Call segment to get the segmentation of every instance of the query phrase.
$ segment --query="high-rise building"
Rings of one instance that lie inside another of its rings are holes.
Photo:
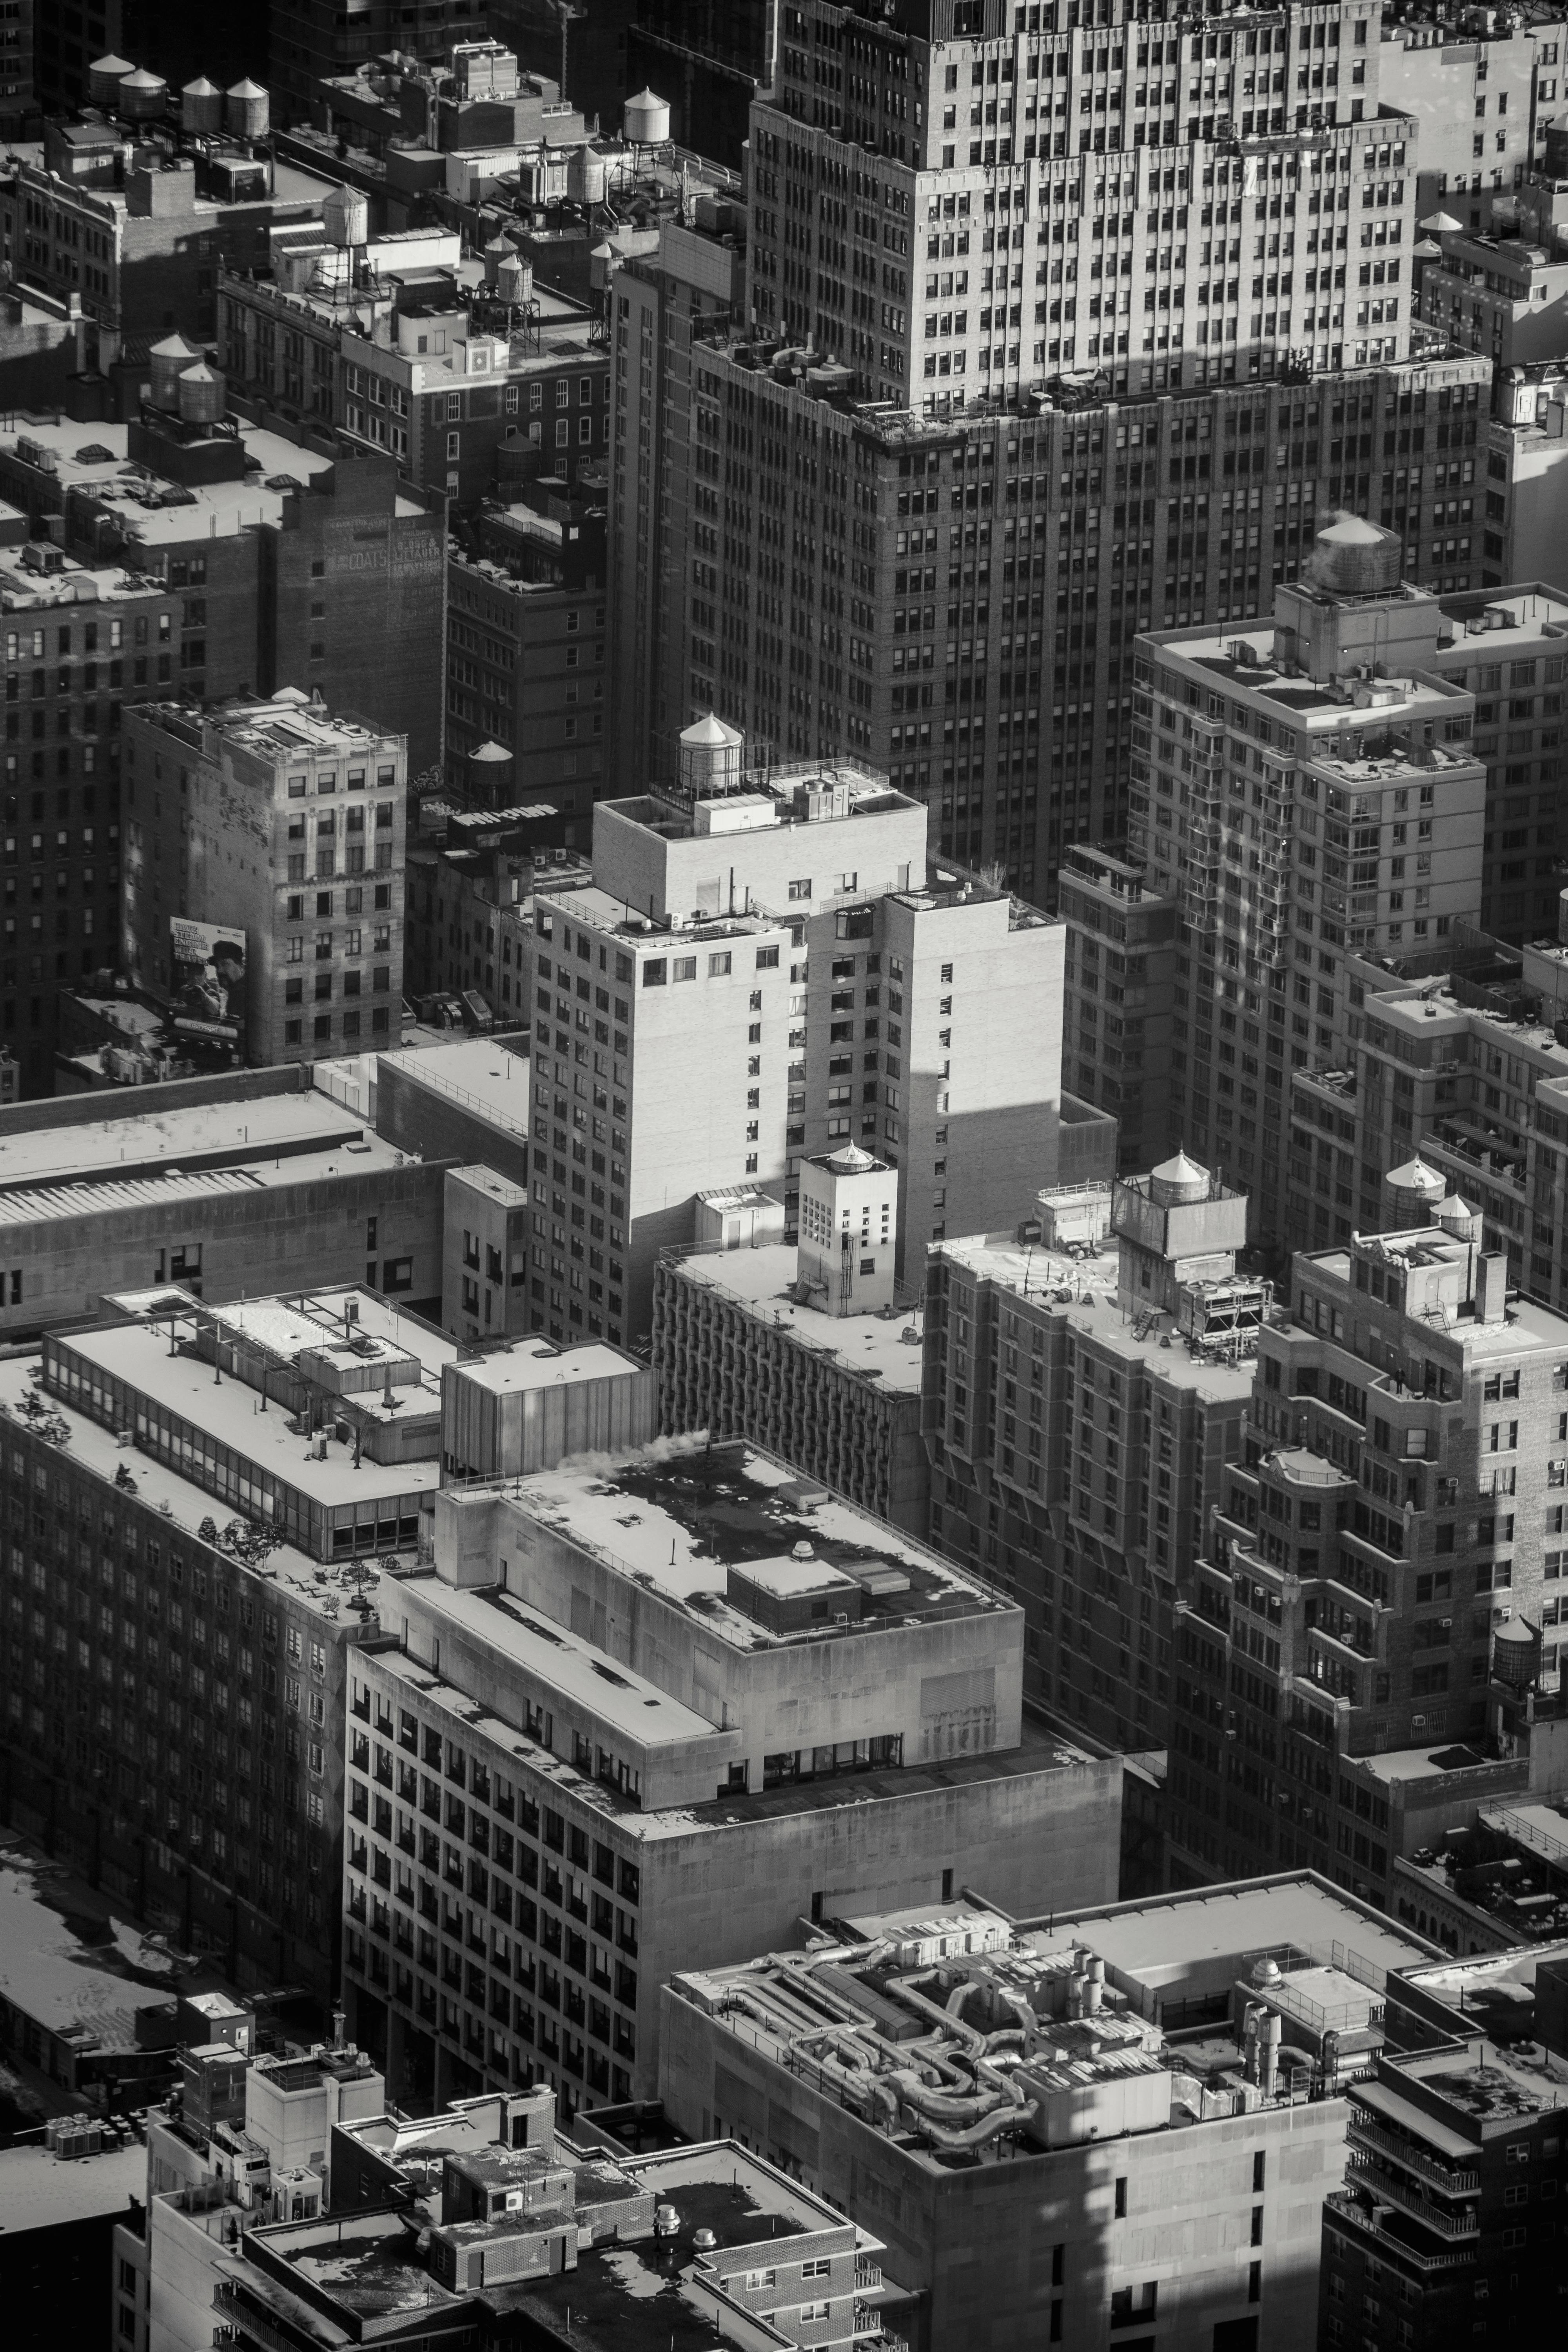
[[[1553,1498],[1568,1474],[1568,1319],[1510,1291],[1506,1256],[1485,1250],[1480,1213],[1415,1162],[1390,1175],[1384,1229],[1294,1259],[1288,1308],[1260,1338],[1247,1461],[1235,1463],[1177,1633],[1168,1828],[1173,1871],[1188,1879],[1304,1863],[1392,1908],[1392,1869],[1405,1839],[1429,1847],[1430,1805],[1443,1806],[1441,1776],[1499,1753],[1528,1756],[1528,1773],[1552,1770],[1550,1724],[1538,1759],[1528,1723],[1543,1673],[1542,1622],[1562,1583],[1564,1507]],[[1415,1805],[1407,1783],[1426,1781],[1429,1791]]]
[[[1108,850],[1079,843],[1067,850],[1058,877],[1058,904],[1068,929],[1064,970],[1063,1064],[1080,1097],[1118,1119],[1118,1166],[1127,1173],[1146,1166],[1177,1134],[1171,1109],[1176,966],[1182,910],[1175,897],[1153,889],[1139,866]]]
[[[1541,156],[1562,73],[1562,27],[1555,19],[1483,15],[1462,22],[1449,17],[1440,5],[1418,5],[1385,15],[1380,27],[1378,85],[1382,100],[1415,118],[1420,127],[1415,155],[1417,221],[1441,210],[1473,230],[1485,228],[1506,208],[1499,200],[1512,193]]]
[[[749,769],[743,738],[710,717],[686,731],[680,784],[595,808],[593,887],[536,892],[533,1085],[535,1221],[531,1295],[551,1331],[582,1321],[584,1304],[612,1339],[647,1331],[658,1251],[690,1242],[697,1195],[719,1185],[782,1187],[787,1240],[798,1233],[799,1171],[806,1156],[856,1142],[898,1171],[897,1273],[955,1223],[992,1230],[1016,1218],[1058,1176],[1064,1147],[1058,1071],[1061,927],[1005,891],[927,857],[927,811],[857,761]]]
[[[1441,259],[1428,264],[1421,275],[1419,316],[1458,345],[1485,353],[1504,368],[1562,358],[1562,339],[1552,328],[1552,307],[1561,301],[1565,285],[1561,231],[1568,225],[1568,125],[1546,131],[1542,167],[1525,178],[1522,169],[1512,184],[1517,193],[1493,197],[1487,229],[1459,226],[1438,232]]]
[[[1332,1059],[1350,1016],[1347,950],[1390,952],[1437,944],[1479,912],[1487,779],[1474,743],[1475,694],[1436,671],[1439,643],[1455,634],[1437,598],[1402,579],[1402,544],[1392,532],[1346,516],[1320,532],[1300,582],[1279,587],[1268,642],[1212,626],[1143,638],[1135,663],[1134,778],[1128,845],[1154,893],[1180,900],[1172,1027],[1170,1125],[1256,1192],[1262,1232],[1279,1232],[1288,1072],[1318,1053]]]
[[[1270,1299],[1268,1286],[1237,1273],[1237,1254],[1246,1240],[1247,1201],[1183,1157],[1111,1188],[1108,1241],[1116,1259],[1049,1251],[1015,1233],[946,1242],[928,1261],[924,1358],[933,1538],[1020,1602],[1026,1612],[1025,1689],[1031,1702],[1101,1745],[1124,1749],[1164,1743],[1177,1617],[1213,1507],[1226,1497],[1227,1465],[1241,1455],[1253,1355]]]
[[[1396,1968],[1386,1979],[1388,2040],[1367,2075],[1351,2085],[1345,2186],[1324,2203],[1319,2343],[1324,2351],[1361,2341],[1431,2352],[1500,2332],[1553,2331],[1561,2323],[1563,2297],[1554,2203],[1564,2192],[1563,2134],[1568,2074],[1561,2021],[1563,1951],[1512,1948],[1477,1958]]]
[[[402,988],[406,753],[405,741],[288,688],[271,702],[247,699],[202,709],[165,703],[138,706],[126,727],[124,961],[136,983],[168,1006],[171,1017],[258,1065],[313,1059],[392,1042]]]
[[[978,1874],[1006,1906],[1105,1898],[1117,1878],[1121,1765],[1042,1736],[1023,1716],[1021,1613],[965,1571],[752,1447],[695,1437],[597,1454],[531,1475],[447,1489],[437,1499],[433,1563],[387,1583],[380,1603],[397,1643],[361,1655],[347,1712],[346,1978],[356,2034],[422,2095],[547,2081],[566,2105],[653,2096],[658,2085],[659,1990],[674,1967],[722,1965],[793,1940],[800,1920],[888,1899],[912,1905],[952,1896],[957,1874]]]
[[[728,2131],[783,2158],[853,2219],[876,2220],[889,2280],[912,2296],[918,2352],[934,2352],[985,2331],[1096,2352],[1155,2342],[1229,2352],[1264,2346],[1304,2352],[1315,2342],[1321,2202],[1340,2179],[1348,2092],[1384,2043],[1384,1985],[1396,1969],[1436,1957],[1431,1947],[1307,1871],[1133,1903],[1009,1921],[983,1907],[988,1883],[974,1871],[963,1901],[859,1914],[834,1906],[804,1951],[777,1951],[736,1967],[679,1969],[665,1990],[661,2074],[665,2111],[687,2132]],[[940,2062],[940,2091],[911,2060],[910,2041]]]
[[[625,262],[605,301],[614,313],[611,485],[608,526],[611,554],[611,659],[616,686],[611,712],[609,772],[619,792],[640,791],[651,777],[676,772],[677,737],[693,714],[669,684],[684,661],[686,587],[710,592],[716,582],[719,531],[712,450],[693,445],[693,362],[700,345],[728,327],[743,300],[746,214],[736,203],[724,204],[712,234],[682,221],[662,223],[656,254]],[[688,520],[694,499],[702,510],[701,529]],[[688,572],[700,555],[706,569]]]
[[[1381,1171],[1415,1155],[1436,1186],[1465,1196],[1482,1216],[1485,1246],[1507,1256],[1510,1285],[1551,1306],[1566,1304],[1559,1140],[1565,1130],[1568,1054],[1558,1034],[1568,995],[1568,967],[1563,948],[1542,944],[1518,951],[1468,932],[1455,937],[1446,957],[1415,960],[1392,971],[1361,961],[1351,968],[1364,1009],[1354,1017],[1354,1043],[1341,1067],[1300,1071],[1293,1076],[1285,1235],[1294,1248],[1319,1247],[1380,1226],[1384,1211]]]
[[[1415,121],[1378,90],[1383,60],[1404,56],[1361,9],[1312,9],[1262,29],[1112,25],[1090,43],[1078,27],[995,8],[854,29],[852,59],[836,11],[798,11],[752,116],[746,329],[704,342],[663,414],[651,350],[639,364],[630,284],[611,290],[630,394],[611,488],[611,543],[629,545],[643,519],[630,485],[643,426],[693,479],[662,534],[662,591],[641,631],[651,682],[626,714],[634,749],[616,772],[670,774],[679,729],[705,706],[784,752],[865,756],[934,804],[943,845],[1046,899],[1073,840],[1121,841],[1131,745],[1130,641],[1151,612],[1221,624],[1254,616],[1300,567],[1323,501],[1373,509],[1377,489],[1409,541],[1408,575],[1435,588],[1479,583],[1479,541],[1409,458],[1439,451],[1438,488],[1459,487],[1479,420],[1485,367],[1412,344]],[[811,484],[812,530],[784,524],[799,483]]]

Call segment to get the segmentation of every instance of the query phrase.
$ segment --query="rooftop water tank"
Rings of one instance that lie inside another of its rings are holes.
[[[169,413],[176,412],[179,405],[178,385],[181,375],[203,356],[200,350],[175,331],[153,345],[149,353],[151,382],[150,395],[153,404]]]
[[[497,294],[500,299],[510,305],[521,306],[529,302],[532,296],[532,268],[514,253],[510,254],[497,266],[495,283]]]
[[[111,53],[89,65],[88,94],[90,103],[112,107],[116,104],[121,80],[134,69],[130,62]]]
[[[188,424],[208,424],[221,421],[226,410],[226,387],[225,375],[201,362],[181,373],[178,379],[177,394],[180,417]]]
[[[624,136],[629,144],[642,146],[666,144],[670,138],[670,106],[646,87],[641,92],[626,100],[623,119]]]
[[[328,240],[342,250],[362,247],[368,242],[369,229],[368,198],[357,189],[341,184],[332,189],[321,205],[322,220]]]
[[[1385,1231],[1411,1231],[1429,1223],[1432,1213],[1443,1200],[1447,1189],[1444,1179],[1417,1158],[1385,1174],[1383,1192]]]
[[[734,788],[740,782],[743,770],[745,739],[742,733],[726,724],[711,710],[681,732],[679,739],[679,772],[682,787],[699,799]]]
[[[1351,514],[1342,514],[1316,533],[1310,576],[1316,584],[1341,597],[1387,594],[1398,588],[1403,573],[1403,541],[1400,536]]]
[[[1179,1150],[1176,1155],[1152,1171],[1149,1181],[1151,1202],[1166,1207],[1201,1202],[1208,1197],[1211,1179],[1208,1171],[1190,1158]]]
[[[1494,1677],[1514,1690],[1525,1690],[1539,1677],[1541,1659],[1541,1635],[1522,1619],[1514,1618],[1498,1625],[1493,1632],[1492,1664]]]
[[[585,204],[595,205],[604,202],[607,186],[607,166],[605,157],[591,144],[586,142],[572,152],[567,166],[567,195],[571,200]]]
[[[167,84],[162,78],[143,69],[135,69],[120,79],[114,102],[118,112],[127,121],[143,121],[155,119],[164,111],[168,97]]]
[[[269,100],[267,92],[247,77],[229,87],[226,94],[225,109],[226,128],[232,136],[253,140],[266,137],[269,125]]]
[[[216,85],[205,76],[200,76],[183,88],[181,94],[181,119],[183,129],[195,135],[208,136],[221,133],[223,118],[223,97]]]
[[[1435,1213],[1436,1222],[1450,1235],[1468,1244],[1479,1245],[1483,1237],[1483,1219],[1481,1211],[1470,1204],[1457,1193],[1449,1192],[1437,1205]]]

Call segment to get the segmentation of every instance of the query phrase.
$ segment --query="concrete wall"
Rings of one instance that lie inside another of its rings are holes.
[[[887,1626],[807,1643],[745,1650],[731,1646],[680,1604],[597,1559],[529,1512],[497,1504],[488,1540],[510,1592],[563,1625],[580,1626],[613,1656],[714,1722],[743,1726],[752,1790],[762,1790],[766,1753],[901,1734],[906,1766],[1010,1749],[1020,1741],[1023,1614],[1014,1607],[993,1607],[936,1622]]]
[[[362,1171],[349,1173],[271,1184],[254,1192],[180,1197],[132,1206],[109,1200],[79,1214],[8,1225],[0,1247],[5,1272],[21,1274],[21,1300],[12,1305],[8,1282],[0,1308],[0,1336],[28,1331],[93,1312],[103,1294],[153,1286],[174,1249],[200,1247],[200,1293],[208,1303],[267,1294],[283,1283],[309,1286],[363,1283],[374,1261],[378,1289],[387,1263],[409,1259],[414,1272],[410,1297],[426,1298],[440,1289],[443,1164],[429,1162]],[[375,1252],[368,1252],[368,1223],[376,1224]]]
[[[421,1086],[416,1071],[394,1059],[383,1057],[378,1068],[377,1126],[382,1138],[400,1149],[418,1152],[424,1158],[459,1159],[463,1164],[485,1164],[519,1185],[527,1183],[528,1146],[524,1136],[488,1120],[479,1108],[465,1105],[439,1085]],[[521,1124],[527,1120],[528,1063],[521,1058],[513,1078],[517,1088],[516,1113]],[[498,1052],[527,1044],[525,1035],[509,1042],[496,1041]]]
[[[1157,2286],[1156,2315],[1131,2340],[1157,2332],[1161,2352],[1211,2352],[1216,2323],[1257,2313],[1268,2352],[1305,2352],[1315,2343],[1321,2198],[1342,2176],[1345,2102],[1330,2100],[951,2170],[894,2143],[748,2041],[743,2020],[716,2021],[668,1989],[663,1997],[660,2089],[672,2121],[699,2138],[722,2131],[784,2164],[884,2241],[887,2275],[919,2294],[916,2343],[925,2352],[963,2345],[996,2351],[1058,2341],[1081,2348],[1105,2344],[1112,2293]],[[1260,2300],[1249,2303],[1249,2267],[1261,2262]],[[1262,2207],[1262,2244],[1252,2245],[1253,2208]],[[1117,2182],[1125,2181],[1125,2218],[1116,2218]],[[1265,2183],[1254,2192],[1254,2158],[1261,2152]]]

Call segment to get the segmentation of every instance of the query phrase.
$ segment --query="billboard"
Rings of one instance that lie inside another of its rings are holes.
[[[241,930],[173,915],[170,919],[171,982],[171,1013],[174,1028],[184,1035],[238,1045],[246,1022],[246,936]]]

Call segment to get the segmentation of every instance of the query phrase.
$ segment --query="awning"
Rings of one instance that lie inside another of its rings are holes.
[[[1479,2146],[1438,2122],[1413,2102],[1395,2094],[1382,2080],[1358,2082],[1346,2087],[1353,2099],[1373,2108],[1380,2116],[1451,2160],[1461,2161],[1473,2169],[1479,2161]]]

